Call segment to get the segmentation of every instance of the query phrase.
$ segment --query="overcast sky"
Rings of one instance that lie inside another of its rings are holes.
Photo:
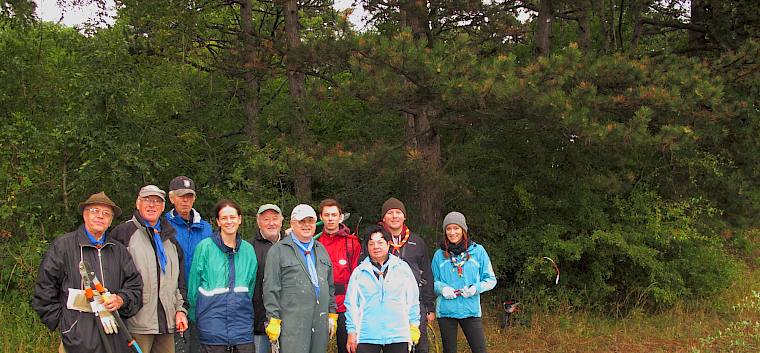
[[[97,17],[97,6],[93,5],[62,9],[57,4],[57,0],[37,0],[37,14],[41,19],[58,23],[69,26],[79,25]],[[355,10],[349,19],[361,30],[361,22],[362,10]],[[342,10],[351,6],[352,0],[335,0],[335,9]],[[113,0],[107,0],[107,5],[111,12],[115,13]],[[113,19],[109,19],[107,23],[113,23]]]

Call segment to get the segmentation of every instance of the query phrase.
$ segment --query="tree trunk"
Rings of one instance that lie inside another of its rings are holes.
[[[417,140],[420,152],[422,153],[423,173],[419,181],[418,194],[417,200],[419,209],[421,213],[421,219],[422,223],[428,226],[434,226],[440,223],[441,219],[441,208],[443,205],[443,201],[440,178],[442,165],[441,156],[440,136],[437,132],[431,125],[432,120],[440,118],[440,113],[437,109],[431,108],[426,108],[415,116],[415,127],[417,134]]]
[[[285,28],[288,51],[286,55],[286,66],[289,90],[295,108],[294,115],[295,121],[292,126],[291,133],[296,145],[300,151],[308,151],[307,121],[304,116],[303,106],[303,102],[305,95],[305,75],[299,67],[298,62],[291,54],[295,52],[301,45],[298,11],[298,5],[296,0],[284,0],[285,16]],[[295,174],[295,192],[299,202],[311,202],[311,179],[304,161],[296,160],[294,165],[291,166]]]
[[[427,40],[427,46],[431,48],[433,40],[427,12],[427,1],[423,0],[414,0],[412,1],[405,1],[401,3],[399,9],[401,16],[401,26],[410,27],[413,33],[413,37],[417,40],[424,38]]]
[[[244,108],[246,116],[246,127],[245,131],[250,143],[256,147],[260,147],[260,139],[257,127],[260,109],[259,104],[259,94],[260,82],[257,71],[260,62],[255,46],[255,40],[252,28],[252,11],[251,0],[240,0],[241,7],[240,11],[241,17],[241,31],[240,35],[244,45],[245,53],[243,57],[244,62],[242,67],[246,70],[244,76],[247,86],[245,97]]]
[[[552,0],[540,0],[539,7],[538,23],[536,27],[535,42],[535,49],[539,56],[547,56],[550,54],[551,46],[551,35],[552,23],[554,18]]]
[[[709,6],[710,8],[709,0],[691,0],[691,24],[694,25],[706,27],[706,23],[709,15]],[[706,47],[707,43],[707,31],[703,32],[692,30],[688,30],[688,45],[690,49],[698,49]]]
[[[584,52],[589,52],[592,48],[591,25],[590,17],[591,19],[591,7],[592,5],[590,1],[579,1],[576,8],[578,12],[578,22],[580,34],[579,42],[580,46]]]
[[[442,193],[440,187],[440,177],[442,170],[440,139],[438,134],[431,124],[433,120],[439,118],[440,112],[428,107],[426,103],[417,102],[410,105],[407,110],[413,113],[402,113],[406,121],[404,134],[408,151],[413,151],[422,164],[422,168],[412,176],[414,188],[416,193],[415,204],[420,212],[420,221],[427,226],[436,226],[441,220]],[[402,26],[409,26],[416,41],[425,38],[427,47],[432,47],[435,40],[432,36],[430,20],[428,14],[427,1],[419,0],[404,2],[400,7]]]

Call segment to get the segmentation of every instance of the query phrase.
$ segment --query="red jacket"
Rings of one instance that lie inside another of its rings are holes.
[[[344,300],[347,285],[352,272],[358,265],[359,258],[361,254],[361,245],[357,236],[353,234],[347,226],[340,224],[338,232],[333,234],[322,233],[318,239],[325,247],[331,259],[333,267],[333,275],[335,287],[335,299],[338,313],[345,312]]]

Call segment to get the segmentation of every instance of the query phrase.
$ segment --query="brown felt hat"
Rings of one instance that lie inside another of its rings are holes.
[[[79,213],[81,214],[88,205],[96,204],[100,204],[110,206],[112,209],[114,214],[114,218],[119,217],[122,213],[121,208],[114,203],[104,192],[100,192],[90,196],[88,199],[83,202],[79,203]]]
[[[398,209],[404,214],[405,218],[407,214],[405,208],[404,204],[399,200],[394,197],[391,197],[383,203],[381,217],[385,217],[384,216],[389,210],[394,209]]]

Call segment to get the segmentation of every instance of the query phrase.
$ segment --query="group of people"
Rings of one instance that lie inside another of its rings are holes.
[[[48,329],[61,331],[60,352],[131,352],[136,345],[144,352],[242,352],[325,353],[331,338],[336,337],[338,353],[407,352],[413,345],[419,353],[428,353],[427,323],[437,319],[445,353],[457,351],[457,329],[461,326],[473,353],[487,352],[481,318],[480,293],[494,288],[497,282],[486,250],[471,239],[464,214],[452,211],[444,218],[442,240],[431,261],[425,241],[406,226],[406,206],[394,197],[382,204],[381,218],[361,239],[343,223],[345,214],[340,203],[332,198],[321,201],[317,210],[306,204],[299,204],[290,212],[289,228],[283,232],[284,212],[275,204],[260,205],[256,213],[257,232],[246,240],[239,231],[244,213],[239,204],[227,199],[217,202],[213,212],[216,230],[193,207],[197,196],[194,181],[182,175],[170,181],[168,198],[174,208],[164,214],[167,193],[153,184],[139,189],[132,218],[109,231],[112,221],[123,212],[104,192],[94,194],[78,205],[84,223],[76,230],[54,239],[40,265],[32,305]],[[323,227],[317,234],[318,220]]]

